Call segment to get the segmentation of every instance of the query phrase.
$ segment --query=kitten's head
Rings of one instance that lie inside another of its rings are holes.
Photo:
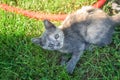
[[[59,29],[56,27],[54,27],[56,26],[47,20],[44,20],[44,25],[46,30],[45,31],[41,37],[39,38],[32,38],[32,42],[39,45],[44,49],[53,50],[58,50],[63,47],[64,36],[63,31]]]

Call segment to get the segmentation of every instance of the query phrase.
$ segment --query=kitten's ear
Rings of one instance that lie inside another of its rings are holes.
[[[42,46],[43,46],[41,38],[32,38],[31,41],[35,44]]]
[[[46,30],[53,29],[55,29],[56,28],[54,24],[47,20],[42,21],[44,22],[44,27],[45,25]]]

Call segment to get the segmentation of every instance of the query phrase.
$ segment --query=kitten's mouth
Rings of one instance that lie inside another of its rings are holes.
[[[60,43],[55,46],[57,47],[53,47],[54,50],[58,50],[62,48],[63,47]]]
[[[43,49],[54,50],[58,50],[62,48],[63,47],[59,42],[58,44],[47,47],[49,48],[45,48]]]

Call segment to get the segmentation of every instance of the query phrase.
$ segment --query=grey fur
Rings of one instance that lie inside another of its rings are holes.
[[[67,16],[67,17],[59,27],[57,27],[47,20],[44,20],[44,23],[46,30],[40,38],[34,38],[33,37],[32,42],[37,44],[41,46],[42,48],[50,50],[57,50],[63,53],[68,53],[72,54],[72,55],[71,59],[67,62],[67,59],[61,60],[64,61],[60,63],[64,64],[63,63],[67,63],[66,65],[67,72],[71,74],[72,74],[76,65],[80,58],[80,57],[83,53],[83,51],[91,45],[104,46],[111,43],[112,37],[112,35],[114,31],[114,27],[120,20],[120,15],[116,15],[112,17],[108,16],[106,13],[99,9],[94,8],[90,6],[87,6],[83,7],[79,10]]]

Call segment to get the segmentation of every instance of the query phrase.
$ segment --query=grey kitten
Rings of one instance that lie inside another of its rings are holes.
[[[44,20],[44,25],[46,30],[41,37],[37,38],[33,38],[32,41],[32,42],[41,46],[42,48],[50,50],[55,50],[59,51],[63,53],[68,53],[72,54],[71,59],[68,61],[67,58],[63,57],[63,59],[61,63],[62,64],[66,63],[66,68],[68,73],[72,74],[76,65],[79,60],[81,55],[82,55],[84,50],[86,49],[91,45],[104,46],[111,43],[112,37],[112,35],[114,31],[114,26],[119,23],[120,19],[120,14],[112,16],[112,17],[107,15],[107,14],[100,9],[95,8],[90,6],[84,6],[79,10],[67,16],[67,17],[59,27],[57,27],[53,24],[47,20]],[[68,62],[66,62],[67,60]]]

